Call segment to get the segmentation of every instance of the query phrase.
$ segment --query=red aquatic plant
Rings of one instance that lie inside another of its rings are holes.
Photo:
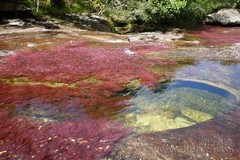
[[[200,42],[204,45],[223,45],[235,43],[239,43],[240,41],[240,27],[224,27],[210,26],[206,26],[196,31],[191,32],[188,34],[187,35],[191,37],[200,38]]]
[[[7,77],[26,76],[32,80],[39,81],[53,81],[71,83],[75,82],[79,80],[88,78],[89,76],[93,76],[97,79],[103,81],[115,81],[115,83],[125,83],[132,79],[136,79],[137,78],[143,81],[151,81],[148,78],[152,79],[155,75],[146,71],[150,64],[155,63],[161,64],[164,60],[157,58],[153,59],[147,59],[138,54],[130,55],[125,53],[123,49],[119,48],[115,49],[111,49],[95,48],[85,47],[84,42],[79,42],[68,45],[60,46],[50,51],[29,52],[19,52],[14,55],[4,58],[0,68],[0,76],[5,78]],[[144,45],[144,49],[141,49],[141,44],[139,49],[135,46],[133,46],[135,50],[140,53],[154,51],[163,49],[161,48],[163,47],[155,45],[153,46]]]
[[[17,86],[5,84],[0,84],[0,95],[1,97],[0,102],[0,106],[8,109],[8,110],[25,108],[25,107],[31,106],[31,104],[35,104],[40,102],[46,104],[50,104],[52,108],[56,108],[66,110],[71,108],[76,110],[82,113],[82,108],[84,108],[86,114],[95,119],[102,118],[108,118],[112,116],[115,112],[121,109],[126,105],[122,104],[118,103],[129,98],[127,97],[123,97],[115,95],[114,97],[113,93],[114,89],[109,86],[107,87],[101,86],[91,89],[86,87],[73,89],[65,87],[53,88],[47,86],[41,85],[27,85]]]
[[[146,52],[151,52],[163,49],[161,45],[139,45],[144,47],[138,49],[136,45],[128,48],[134,51],[129,53],[123,48],[99,48],[88,46],[86,42],[76,42],[45,51],[21,51],[5,57],[1,59],[0,68],[0,119],[0,159],[89,159],[98,159],[109,153],[113,147],[114,143],[124,136],[130,133],[129,128],[123,128],[122,124],[112,120],[117,111],[126,106],[121,102],[129,98],[128,96],[124,97],[117,94],[119,91],[123,90],[125,85],[129,83],[133,80],[138,80],[141,84],[152,85],[157,83],[159,79],[165,76],[165,73],[159,74],[150,71],[149,69],[155,65],[176,65],[176,62],[170,60],[158,58],[146,58],[142,54]],[[54,86],[54,83],[60,84],[60,86]]]
[[[1,119],[0,126],[0,159],[34,159],[38,160],[45,159],[84,159],[89,160],[94,159],[98,159],[102,157],[111,151],[113,145],[117,140],[130,133],[130,128],[122,128],[122,124],[111,121],[103,121],[105,120],[97,121],[89,120],[81,121],[77,120],[73,121],[63,121],[55,123],[50,123],[46,125],[42,126],[41,124],[35,122],[31,122],[25,117],[21,116],[17,116],[13,117],[6,114],[4,110],[0,110]]]
[[[164,45],[155,44],[155,43],[150,44],[140,43],[136,43],[138,44],[134,44],[129,48],[135,52],[139,53],[140,54],[144,54],[154,52],[161,51],[163,50],[170,49],[170,46]]]
[[[14,86],[5,84],[4,82],[0,83],[2,99],[1,103],[11,103],[24,102],[39,97],[50,104],[56,101],[63,101],[69,97],[77,97],[82,103],[84,107],[90,107],[86,110],[92,114],[95,112],[91,112],[92,108],[97,108],[99,111],[97,116],[101,116],[100,112],[106,108],[119,109],[125,106],[119,106],[117,102],[126,98],[116,96],[115,94],[123,89],[126,84],[136,79],[143,84],[150,85],[157,83],[159,79],[169,75],[168,73],[157,73],[151,72],[149,68],[153,67],[155,65],[176,65],[175,61],[155,57],[147,58],[142,55],[143,52],[157,51],[163,49],[162,45],[152,44],[149,45],[145,44],[140,44],[138,49],[136,45],[129,46],[129,49],[134,50],[134,54],[129,54],[125,52],[126,47],[113,48],[113,49],[89,47],[86,42],[77,42],[66,45],[60,46],[49,51],[42,51],[32,52],[28,51],[22,52],[17,52],[2,59],[2,63],[0,65],[0,79],[10,79],[16,77],[20,77],[20,81],[23,76],[29,79],[20,86]],[[54,89],[46,84],[56,82],[63,83],[67,84]],[[35,82],[37,85],[29,85],[28,82]],[[68,85],[72,85],[75,87],[68,87]],[[37,84],[36,82],[42,82],[41,84]],[[109,98],[113,96],[115,98]]]

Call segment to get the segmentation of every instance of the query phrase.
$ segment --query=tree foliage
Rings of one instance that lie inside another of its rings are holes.
[[[162,23],[175,25],[179,25],[179,24],[187,26],[192,25],[197,25],[202,22],[206,15],[212,12],[214,12],[222,8],[234,8],[239,6],[240,0],[181,0],[143,0],[139,1],[133,0],[122,0],[120,5],[114,7],[109,9],[108,16],[114,20],[112,21],[121,22],[134,23],[140,21],[144,23]]]
[[[159,24],[171,25],[183,27],[190,26],[195,26],[201,24],[206,15],[210,13],[214,12],[222,8],[240,8],[240,0],[50,0],[51,4],[46,4],[47,0],[43,1],[40,1],[40,11],[41,7],[51,13],[88,13],[95,13],[100,14],[105,16],[111,20],[117,25],[126,24],[150,24],[154,25]],[[36,6],[37,0],[25,0]]]

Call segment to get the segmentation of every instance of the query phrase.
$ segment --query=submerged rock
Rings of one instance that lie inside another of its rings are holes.
[[[147,132],[162,131],[172,129],[187,127],[196,124],[193,122],[191,122],[181,117],[174,118],[169,118],[162,115],[152,114],[148,113],[150,114],[146,114],[138,115],[135,117],[136,121],[135,123],[134,121],[129,123],[131,126],[135,127],[141,132]]]
[[[149,133],[139,134],[134,134],[122,140],[116,145],[114,151],[105,159],[110,160],[135,159],[150,160],[154,160],[159,159],[164,160],[168,159],[175,160],[198,159],[200,160],[207,159],[232,159],[236,160],[240,158],[240,141],[239,143],[240,136],[239,131],[240,121],[239,106],[235,107],[223,113],[222,115],[204,123],[199,124],[192,127],[190,127],[162,132]]]
[[[203,112],[188,108],[181,111],[181,113],[185,116],[195,121],[196,122],[203,122],[213,118],[211,115]]]
[[[221,10],[220,10],[216,13],[210,14],[208,15],[206,20],[204,21],[207,23],[217,24],[224,25],[240,25],[240,10],[234,9],[223,9]]]
[[[126,125],[135,127],[137,132],[152,132],[161,131],[180,128],[192,126],[198,123],[204,122],[211,119],[215,116],[222,112],[226,108],[227,108],[233,104],[221,96],[204,90],[191,88],[175,88],[168,90],[156,91],[152,91],[145,88],[140,89],[135,96],[135,97],[130,100],[129,101],[130,106],[124,110],[125,113],[124,118]]]

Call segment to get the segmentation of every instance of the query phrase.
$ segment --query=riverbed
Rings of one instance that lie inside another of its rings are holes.
[[[59,29],[46,29],[40,26],[31,26],[24,28],[13,26],[2,25],[0,31],[0,159],[87,159],[144,159],[148,160],[163,159],[217,159],[240,159],[240,107],[240,27],[228,27],[206,26],[193,31],[187,31],[176,29],[166,33],[158,32],[150,32],[121,35],[109,33],[82,30],[61,25]]]

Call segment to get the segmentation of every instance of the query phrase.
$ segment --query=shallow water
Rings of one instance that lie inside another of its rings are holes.
[[[227,155],[220,155],[224,158],[233,159],[239,157],[240,144],[236,141],[240,138],[238,134],[239,130],[240,68],[238,46],[236,42],[240,42],[238,28],[217,28],[216,33],[211,27],[202,32],[191,33],[187,36],[194,36],[194,41],[199,39],[200,43],[191,43],[188,38],[170,42],[141,42],[126,43],[126,37],[106,33],[76,32],[34,32],[34,37],[29,33],[5,34],[1,35],[0,49],[3,53],[0,60],[0,159],[98,159],[107,156],[116,160],[126,156],[130,159],[165,159],[169,157],[173,159],[195,158],[200,155],[199,151],[207,149],[205,142],[200,142],[199,146],[195,140],[203,137],[214,138],[209,145],[221,148],[228,147],[234,153]],[[181,158],[175,156],[178,154],[186,154],[184,150],[175,148],[174,137],[182,137],[186,143],[182,146],[189,148],[195,148],[194,152],[189,153]],[[213,31],[215,37],[224,37],[218,44],[216,40],[206,45],[206,39],[202,38],[202,34],[207,35]],[[174,146],[174,152],[169,151],[162,153],[165,143]],[[152,155],[149,150],[136,151],[138,147],[145,148],[144,143],[154,151]],[[229,147],[215,142],[225,140],[233,142]],[[215,153],[207,153],[215,159],[221,158]],[[228,61],[218,51],[226,51]],[[160,142],[158,137],[164,137],[164,141]],[[232,41],[227,42],[228,35]],[[200,158],[207,159],[206,154]],[[151,142],[152,137],[156,143]],[[191,135],[189,140],[187,135]]]
[[[240,82],[240,65],[236,64],[232,64],[224,65],[219,62],[207,61],[200,61],[191,66],[185,66],[177,69],[172,79],[165,82],[160,83],[156,88],[152,90],[144,86],[140,88],[126,104],[128,105],[120,115],[121,115],[127,125],[136,127],[136,131],[145,132],[161,131],[191,126],[211,119],[226,110],[232,107],[239,99],[239,94],[238,89]]]

